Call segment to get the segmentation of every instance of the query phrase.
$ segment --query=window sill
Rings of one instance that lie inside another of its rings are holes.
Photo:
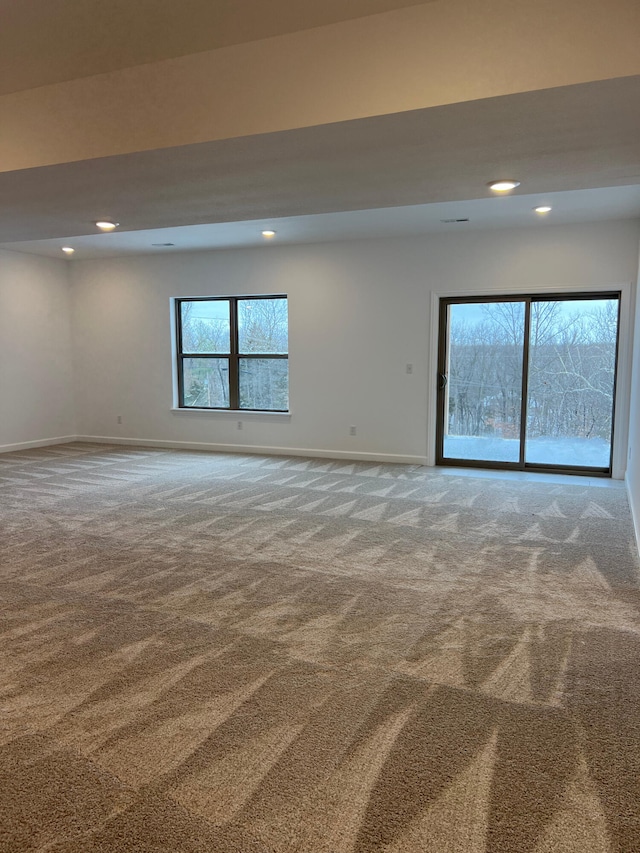
[[[271,418],[283,418],[287,419],[291,418],[291,412],[249,410],[239,409],[207,409],[185,408],[172,407],[169,411],[173,414],[177,414],[214,416],[219,415],[225,417],[233,416],[237,420],[240,416],[260,418],[264,417]]]

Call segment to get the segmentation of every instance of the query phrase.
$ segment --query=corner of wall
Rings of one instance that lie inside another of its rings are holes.
[[[0,254],[0,296],[2,307],[0,318],[0,384],[4,398],[12,402],[5,408],[0,426],[0,450],[4,452],[72,440],[76,432],[74,402],[72,394],[73,374],[71,355],[71,325],[68,270],[63,260],[44,258],[20,252],[2,250]]]
[[[635,322],[631,331],[633,358],[631,372],[631,385],[628,450],[627,455],[627,467],[625,480],[631,513],[634,525],[637,545],[640,551],[640,300],[639,296],[640,284],[640,245],[639,247],[638,276],[634,294],[635,298]]]

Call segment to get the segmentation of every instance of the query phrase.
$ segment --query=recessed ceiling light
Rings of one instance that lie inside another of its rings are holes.
[[[111,231],[118,227],[119,223],[105,220],[97,221],[96,220],[95,225],[101,230],[106,232]]]
[[[548,213],[552,210],[552,207],[548,205],[542,205],[534,208],[535,212],[541,215],[544,215]]]
[[[70,255],[74,253],[74,248],[70,247],[62,247],[62,250],[65,254]]]
[[[520,182],[512,179],[500,179],[502,180],[494,181],[490,182],[488,185],[492,191],[500,193],[508,192],[514,189],[520,185]]]
[[[270,239],[274,237],[276,233],[274,230],[267,229],[269,230],[264,230],[261,232],[263,237]]]

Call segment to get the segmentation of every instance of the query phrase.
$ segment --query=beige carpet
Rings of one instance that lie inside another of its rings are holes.
[[[469,477],[412,467],[122,448],[76,444],[0,456],[0,850],[4,853],[294,853],[638,853],[640,846],[640,579],[624,489]]]

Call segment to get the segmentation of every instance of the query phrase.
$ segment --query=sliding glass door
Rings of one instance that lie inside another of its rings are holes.
[[[448,307],[448,326],[447,367],[440,375],[446,415],[443,455],[449,458],[517,463],[520,459],[520,431],[522,412],[522,387],[525,302],[514,301],[450,303]]]
[[[580,473],[610,474],[619,313],[619,293],[573,295],[517,296],[507,298],[441,299],[437,447],[437,463],[503,468],[565,470]]]

